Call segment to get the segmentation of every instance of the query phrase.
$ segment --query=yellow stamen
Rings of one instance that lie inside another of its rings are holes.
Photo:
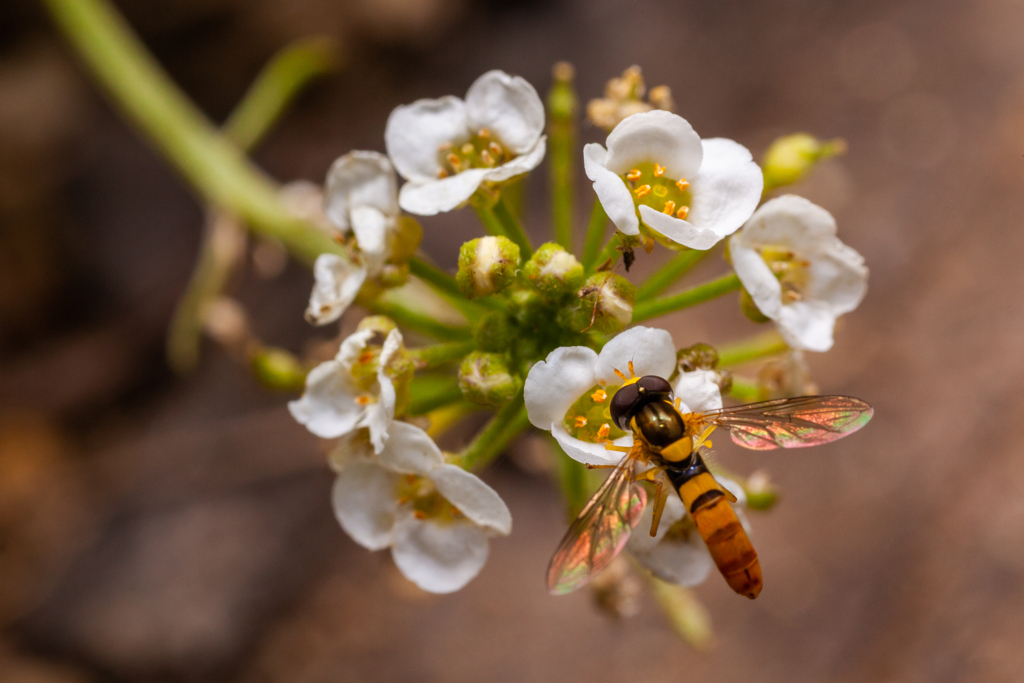
[[[415,518],[419,520],[423,520],[427,517],[426,513],[420,510],[415,510],[413,513]]]
[[[669,199],[665,204],[662,212],[668,215],[672,215],[675,211],[676,205],[675,201]]]
[[[451,142],[445,142],[438,147],[438,151],[440,152],[444,152],[452,148],[452,146]]]
[[[374,358],[374,353],[370,350],[364,350],[360,355],[356,361],[361,364],[366,364],[372,362]]]
[[[636,181],[643,175],[639,169],[632,169],[626,174],[626,178],[631,181]]]
[[[640,198],[645,196],[651,192],[651,185],[645,184],[634,190],[635,195]]]
[[[447,155],[447,160],[454,170],[458,172],[461,166],[461,160],[455,153],[451,153]]]
[[[485,164],[490,165],[494,165],[494,159],[486,149],[481,152],[481,158]]]
[[[606,438],[610,431],[610,427],[608,423],[603,423],[599,429],[597,433],[597,438],[602,440]]]
[[[437,175],[438,179],[443,179],[447,177],[448,177],[448,172],[444,169],[442,168],[438,170]]]
[[[665,172],[665,167],[658,165],[660,164],[654,163],[654,177],[662,177]]]
[[[399,505],[403,505],[409,502],[409,497],[405,496],[403,496],[399,498],[397,502]]]
[[[474,147],[472,143],[468,142],[461,145],[461,153],[468,155],[474,151]]]
[[[606,400],[607,394],[604,390],[598,389],[591,395],[591,399],[596,402],[600,403]]]
[[[588,421],[586,417],[582,416],[575,416],[574,420],[576,428],[581,428],[587,425]]]
[[[676,213],[676,217],[680,219],[685,219],[687,216],[689,211],[689,207],[683,205]]]
[[[478,131],[478,136],[482,138],[489,138],[490,134],[490,132],[487,128],[483,128]]]
[[[362,406],[366,406],[372,402],[372,397],[365,395],[360,395],[355,398],[355,404]]]
[[[494,142],[491,142],[488,147],[489,150],[493,155],[499,159],[503,157],[503,152],[501,146]]]
[[[686,191],[690,185],[688,181],[684,178],[679,180],[676,184],[677,188],[681,191]]]

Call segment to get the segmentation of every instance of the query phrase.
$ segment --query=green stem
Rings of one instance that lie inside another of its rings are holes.
[[[469,317],[480,312],[481,307],[503,310],[505,305],[498,297],[486,297],[471,301],[467,300],[459,288],[455,277],[443,271],[437,267],[419,258],[414,258],[409,261],[410,272],[432,286],[452,304]]]
[[[643,301],[659,294],[684,275],[710,252],[688,249],[684,249],[648,278],[637,290],[637,301]]]
[[[467,470],[479,466],[485,465],[502,452],[509,442],[529,425],[523,398],[522,389],[516,397],[498,411],[462,452],[460,458],[460,465]]]
[[[297,41],[279,51],[264,68],[250,87],[242,101],[234,110],[224,125],[224,134],[241,149],[250,150],[262,140],[270,126],[278,120],[300,91],[314,79],[337,69],[339,65],[339,53],[337,43],[329,37],[314,37]]]
[[[713,643],[713,631],[708,611],[699,601],[691,590],[663,581],[645,571],[644,574],[648,577],[650,590],[678,636],[699,651],[707,650]]]
[[[735,377],[733,376],[729,395],[734,398],[745,403],[757,402],[764,398],[761,390],[756,383]]]
[[[385,296],[365,304],[373,313],[388,316],[400,325],[434,338],[447,341],[464,340],[470,338],[472,334],[470,328],[464,325],[453,325],[440,322],[430,315],[417,312],[389,299]]]
[[[720,367],[734,366],[787,352],[789,347],[778,332],[774,330],[770,330],[738,342],[718,347],[719,363]]]
[[[618,250],[621,240],[618,231],[611,238],[598,255],[594,263],[594,268],[598,268],[611,259],[613,258],[612,267],[617,260],[620,253]]]
[[[409,353],[418,370],[427,369],[452,361],[461,359],[475,349],[475,344],[472,340],[448,342],[419,348],[411,349]]]
[[[696,305],[717,297],[741,289],[739,278],[733,273],[726,275],[675,295],[640,302],[634,308],[632,321],[635,323]]]
[[[426,375],[415,377],[410,384],[410,397],[408,411],[410,415],[421,415],[463,399],[457,376],[438,376]]]
[[[291,214],[278,200],[276,184],[248,161],[242,153],[214,128],[170,80],[115,9],[103,0],[42,0],[45,6],[98,79],[130,118],[207,202],[235,213],[256,231],[280,240],[294,253],[310,263],[324,251],[345,255],[329,236]]]
[[[430,437],[436,439],[447,431],[457,423],[470,414],[481,410],[481,406],[462,400],[435,409],[425,414],[429,421],[429,425],[426,430]]]
[[[589,274],[596,265],[599,251],[603,242],[608,220],[608,217],[599,199],[595,199],[588,225],[583,254],[581,262]]]
[[[497,202],[493,208],[493,212],[502,226],[506,236],[519,246],[521,255],[522,262],[524,263],[532,256],[533,250],[530,241],[518,220],[509,209],[503,198]]]
[[[576,135],[575,114],[577,106],[577,97],[572,83],[571,72],[559,74],[556,66],[556,79],[548,95],[548,144],[549,178],[555,241],[568,251],[572,251],[572,211],[574,186]]]

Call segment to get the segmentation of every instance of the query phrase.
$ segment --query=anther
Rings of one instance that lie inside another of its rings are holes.
[[[448,177],[448,173],[445,169],[441,168],[437,171],[437,175],[438,179],[443,179],[447,177]]]
[[[419,520],[423,520],[427,517],[426,513],[420,510],[415,510],[413,513],[415,518]]]
[[[672,200],[668,200],[665,204],[662,212],[668,215],[672,215],[675,211],[676,207],[676,202]]]
[[[478,131],[478,136],[481,138],[489,138],[490,134],[490,132],[487,128],[483,128]]]
[[[364,350],[358,358],[357,362],[361,364],[366,364],[370,362],[374,359],[374,353],[370,350]]]
[[[684,178],[676,182],[677,188],[681,191],[686,191],[691,184]]]
[[[486,149],[481,152],[481,158],[485,164],[490,165],[494,165],[494,160],[490,153]]]
[[[447,160],[454,170],[458,172],[461,165],[461,160],[455,153],[451,153],[447,155]]]
[[[597,438],[603,440],[609,435],[610,431],[610,427],[608,423],[603,423],[599,429],[597,433]]]
[[[371,397],[367,395],[360,395],[355,398],[355,403],[361,406],[365,406],[371,403],[372,401]]]
[[[654,163],[654,177],[662,177],[665,172],[665,167],[658,165],[660,164]]]
[[[501,146],[496,143],[492,141],[488,147],[489,151],[496,157],[500,158],[503,156],[503,152]]]
[[[642,175],[641,170],[633,168],[626,174],[626,178],[631,181],[635,181],[639,179]]]
[[[668,188],[662,185],[657,185],[653,187],[653,194],[660,198],[667,196],[668,192]]]
[[[471,154],[475,149],[472,143],[468,142],[461,145],[460,151],[465,155]]]
[[[607,393],[601,389],[597,389],[591,396],[592,400],[598,403],[605,401],[607,397]]]
[[[645,196],[651,192],[651,185],[645,184],[634,190],[635,195],[640,198]]]
[[[588,422],[587,418],[583,416],[576,416],[574,420],[575,426],[577,428],[581,428],[586,426]]]
[[[783,292],[783,297],[789,302],[795,302],[803,300],[803,295],[799,291],[792,289],[788,289]]]
[[[680,219],[685,219],[687,216],[689,211],[689,207],[683,205],[676,213],[676,217]]]
[[[450,142],[445,142],[438,147],[438,151],[441,152],[445,152],[452,148],[452,143]]]

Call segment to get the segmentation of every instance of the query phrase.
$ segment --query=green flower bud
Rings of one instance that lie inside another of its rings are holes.
[[[544,304],[543,299],[534,291],[525,289],[521,289],[511,294],[511,300],[508,310],[513,317],[516,323],[522,326],[530,328],[534,327],[538,322],[537,317],[543,308]]]
[[[577,108],[577,98],[573,83],[575,72],[573,65],[563,61],[555,64],[552,70],[554,82],[547,96],[547,111],[551,119],[556,121],[572,119]]]
[[[472,240],[464,244],[460,250],[458,265],[457,282],[460,289],[469,299],[486,296],[499,292],[513,282],[520,260],[520,248],[508,238],[501,236],[490,236]]]
[[[819,161],[844,153],[846,149],[846,142],[841,139],[821,141],[808,134],[800,133],[777,138],[765,153],[762,162],[765,192],[797,182],[813,168]]]
[[[636,299],[636,287],[624,278],[609,272],[600,272],[590,277],[578,294],[582,302],[583,312],[589,314],[592,322],[588,326],[606,334],[618,332],[631,322],[633,309]]]
[[[547,298],[555,298],[563,294],[578,291],[583,285],[585,277],[583,267],[572,254],[556,243],[546,243],[538,249],[524,267],[523,272],[529,283]]]
[[[283,349],[271,347],[263,347],[254,353],[251,361],[253,371],[259,382],[269,389],[277,391],[301,391],[305,383],[307,371],[294,355]]]
[[[779,492],[770,479],[767,473],[763,470],[757,470],[746,481],[743,488],[747,497],[747,508],[754,510],[769,510],[778,502]]]
[[[474,331],[474,340],[480,350],[490,352],[504,352],[515,342],[515,330],[506,313],[498,311],[493,311],[482,316]]]
[[[698,343],[689,347],[681,349],[677,352],[677,364],[681,372],[690,372],[698,370],[713,370],[718,367],[719,359],[717,351],[710,345],[703,343]]]
[[[761,312],[746,289],[742,289],[740,295],[740,304],[741,310],[746,317],[753,322],[758,323],[765,323],[771,320]]]
[[[397,328],[396,323],[388,317],[381,315],[373,315],[362,318],[357,327],[357,331],[361,331],[369,329],[380,335],[381,339],[379,343],[382,343],[384,338],[393,330]]]
[[[506,356],[496,353],[474,352],[464,358],[460,368],[459,382],[464,398],[474,403],[498,407],[505,405],[514,398],[520,388],[520,380],[509,371]]]
[[[413,257],[422,240],[423,230],[419,222],[411,216],[403,215],[398,219],[395,231],[390,229],[387,233],[389,261],[395,264],[405,264]]]
[[[385,263],[382,267],[380,272],[377,278],[379,283],[386,288],[392,288],[402,286],[408,281],[409,271],[409,264],[407,262],[399,264]]]

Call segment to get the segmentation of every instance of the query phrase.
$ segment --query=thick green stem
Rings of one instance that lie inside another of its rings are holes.
[[[410,415],[421,415],[442,407],[462,400],[462,394],[457,377],[450,375],[437,376],[428,374],[415,376],[409,388],[410,396],[408,411]]]
[[[551,196],[555,241],[567,250],[572,252],[572,213],[575,165],[576,131],[575,115],[577,106],[577,98],[572,82],[572,68],[564,63],[556,66],[554,83],[548,95],[548,139],[549,185]]]
[[[597,264],[598,255],[603,242],[608,220],[608,217],[599,199],[595,199],[588,225],[583,254],[581,262],[589,274]]]
[[[717,347],[719,358],[719,365],[723,367],[738,365],[783,353],[789,350],[789,347],[778,332],[774,330],[770,330],[738,342]]]
[[[515,436],[525,429],[529,424],[524,403],[522,389],[516,397],[498,411],[462,452],[460,458],[460,465],[466,469],[485,465],[502,452]]]
[[[684,249],[648,278],[637,290],[637,302],[642,301],[655,297],[684,275],[709,253],[708,251],[701,251],[689,249]]]
[[[732,273],[677,294],[637,303],[634,308],[632,322],[638,322],[696,305],[728,293],[739,290],[742,286],[736,274]]]
[[[763,400],[763,394],[760,388],[756,383],[735,377],[733,376],[729,393],[730,396],[744,403],[749,403]]]
[[[449,362],[461,359],[474,350],[476,344],[471,340],[442,343],[425,347],[416,348],[409,351],[410,356],[418,369],[428,369]]]

